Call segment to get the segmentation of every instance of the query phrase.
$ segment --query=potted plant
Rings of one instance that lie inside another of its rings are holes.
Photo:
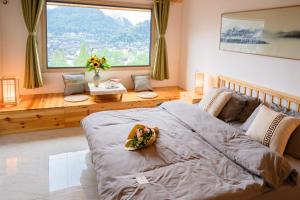
[[[95,75],[94,73],[93,81],[96,88],[97,86],[98,88],[100,81],[101,78],[99,74],[101,69],[104,71],[110,68],[111,67],[108,63],[107,65],[107,61],[106,57],[98,57],[95,55],[93,56],[91,56],[87,61],[86,66],[89,72],[92,71],[94,71]]]

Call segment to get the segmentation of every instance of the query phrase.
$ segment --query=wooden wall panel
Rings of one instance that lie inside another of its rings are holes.
[[[64,119],[65,127],[79,127],[80,125],[80,120],[89,115],[89,106],[76,106],[74,107],[67,107],[65,108],[65,112]]]
[[[46,109],[38,110],[24,111],[8,112],[0,113],[0,134],[17,133],[30,131],[47,130],[51,129],[64,128],[64,108],[54,108],[52,109]]]
[[[20,133],[25,132],[43,130],[47,130],[68,127],[80,127],[80,121],[91,113],[109,110],[117,110],[148,107],[154,107],[163,102],[178,99],[180,98],[181,89],[177,87],[165,87],[163,88],[155,88],[155,92],[157,92],[158,97],[151,99],[142,99],[138,97],[134,91],[128,91],[128,93],[124,94],[122,100],[103,99],[98,102],[95,102],[92,97],[88,101],[74,103],[66,102],[65,103],[63,94],[44,94],[23,96],[20,104],[14,107],[8,108],[4,107],[0,107],[0,134]]]

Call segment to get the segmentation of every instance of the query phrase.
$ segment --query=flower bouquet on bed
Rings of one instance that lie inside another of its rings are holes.
[[[131,151],[132,151],[145,147],[152,145],[155,141],[157,136],[158,130],[158,128],[150,128],[146,126],[139,124],[138,124],[134,126],[129,134],[125,144],[125,149]]]

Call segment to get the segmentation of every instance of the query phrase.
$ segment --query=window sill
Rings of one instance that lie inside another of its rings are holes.
[[[86,72],[88,70],[85,68],[52,68],[54,69],[47,68],[42,71],[42,73],[74,73],[78,72],[78,73],[82,72]],[[151,67],[149,66],[130,66],[126,67],[113,67],[106,71],[127,71],[144,70],[151,70]]]

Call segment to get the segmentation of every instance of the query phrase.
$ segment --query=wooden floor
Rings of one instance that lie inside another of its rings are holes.
[[[30,131],[56,129],[54,128],[74,127],[79,126],[80,120],[91,113],[106,110],[112,110],[136,108],[143,107],[153,107],[160,103],[167,101],[179,99],[180,97],[180,93],[184,91],[178,87],[165,87],[163,88],[155,88],[155,92],[158,93],[158,97],[151,99],[142,99],[137,96],[135,92],[131,91],[123,95],[122,100],[102,99],[95,102],[93,97],[86,101],[75,103],[65,102],[63,94],[43,94],[22,96],[21,101],[17,106],[5,108],[6,107],[0,107],[0,134],[18,133]]]

